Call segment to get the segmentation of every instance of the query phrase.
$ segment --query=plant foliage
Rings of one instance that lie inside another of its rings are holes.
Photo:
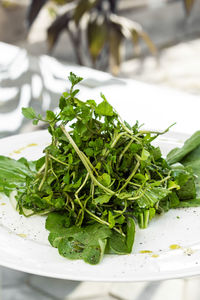
[[[147,34],[139,24],[128,19],[117,15],[117,0],[64,0],[60,1],[56,0],[55,2],[59,5],[64,5],[64,12],[58,15],[56,19],[52,23],[48,29],[48,39],[49,49],[52,50],[58,41],[60,35],[63,31],[67,31],[71,40],[79,64],[84,64],[84,48],[82,40],[82,32],[84,27],[88,46],[89,56],[94,67],[98,67],[102,60],[106,66],[105,60],[109,57],[108,61],[112,72],[116,75],[118,73],[121,60],[121,48],[124,40],[128,39],[133,42],[134,46],[137,47],[140,39],[141,39],[145,42],[152,54],[156,54],[156,48]],[[42,7],[49,1],[47,0],[40,1],[38,0],[32,0],[29,9],[27,18],[29,27],[32,25]]]

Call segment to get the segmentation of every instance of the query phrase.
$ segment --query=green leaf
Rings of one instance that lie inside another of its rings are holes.
[[[22,108],[22,114],[23,114],[25,118],[32,120],[32,119],[36,118],[36,114],[33,108],[31,107],[27,107],[29,108]]]
[[[95,63],[105,45],[107,41],[108,35],[108,30],[107,23],[105,19],[102,15],[98,15],[94,19],[92,15],[89,21],[87,28],[87,32],[88,46],[91,57],[94,63]]]
[[[147,150],[143,148],[141,155],[141,160],[145,161],[149,158],[150,154]]]
[[[164,198],[172,192],[164,188],[159,187],[155,187],[146,191],[145,194],[140,197],[137,201],[139,207],[142,208],[148,208],[152,207],[158,202]]]
[[[34,125],[38,125],[39,120],[36,119],[32,121],[33,126]]]
[[[168,189],[172,190],[173,189],[177,189],[175,190],[180,189],[180,186],[174,181],[173,181],[169,180],[168,183]]]
[[[115,225],[115,218],[111,211],[109,211],[108,216],[109,228],[113,228]]]
[[[200,205],[200,198],[196,198],[198,199],[192,199],[185,201],[180,201],[178,205],[177,204],[176,208],[180,208],[195,207],[199,207]]]
[[[192,151],[200,145],[200,131],[198,131],[194,133],[190,138],[186,140],[182,148],[176,148],[170,151],[168,155],[167,156],[167,160],[169,164],[173,164],[179,162],[181,162],[182,159]]]
[[[46,113],[46,120],[52,122],[50,121],[54,121],[56,117],[53,111],[47,110]]]
[[[66,185],[65,186],[63,189],[64,191],[69,192],[74,192],[80,187],[82,180],[81,176],[77,181]],[[64,182],[66,182],[66,178],[67,179],[65,176]]]
[[[58,233],[54,232],[49,235],[49,241],[53,246],[58,248],[59,254],[69,259],[82,259],[86,262],[90,264],[95,264],[99,263],[103,256],[106,247],[107,239],[111,234],[111,230],[107,226],[99,224],[93,224],[95,225],[90,225],[82,228],[74,226],[66,229],[65,232],[60,232],[60,228],[58,228]]]
[[[31,162],[29,162],[25,159],[15,160],[8,157],[2,156],[0,156],[0,185],[1,191],[4,191],[8,196],[12,190],[13,191],[17,189],[23,189],[26,183],[27,179],[28,178],[33,180],[35,173],[35,163]]]
[[[135,235],[135,224],[133,219],[131,218],[127,218],[126,236],[124,236],[115,231],[112,231],[112,234],[108,240],[108,252],[110,253],[121,254],[119,255],[127,254],[131,253]]]
[[[73,15],[76,25],[78,25],[81,19],[86,12],[88,12],[95,6],[98,1],[96,0],[79,0],[79,1],[76,7],[74,13],[74,17]]]
[[[48,231],[57,233],[58,232],[61,230],[66,228],[70,226],[70,220],[66,213],[60,213],[54,212],[49,214],[46,220],[45,227]]]
[[[74,86],[79,83],[79,82],[83,80],[83,78],[81,77],[76,76],[73,72],[70,72],[70,74],[68,78],[72,85],[73,86]]]
[[[111,184],[111,178],[109,174],[105,173],[102,174],[102,175],[98,177],[99,182],[105,186],[107,187],[108,186]]]
[[[113,110],[112,106],[105,100],[102,102],[96,107],[95,112],[97,114],[100,116],[113,116],[114,113]]]
[[[92,148],[89,148],[85,149],[85,151],[86,155],[92,157],[94,154],[94,152]]]
[[[128,250],[126,243],[126,237],[114,231],[113,230],[111,237],[109,239],[109,252],[112,253],[121,255],[129,253]]]
[[[185,200],[195,198],[196,196],[195,178],[193,174],[186,168],[182,166],[177,166],[179,167],[173,167],[172,175],[175,179],[175,181],[178,185],[180,187],[177,191],[177,194],[180,200]]]
[[[105,195],[102,195],[96,198],[94,198],[94,203],[97,204],[101,204],[108,203],[110,201],[111,197],[111,195],[103,194]]]
[[[196,197],[196,189],[195,184],[194,177],[190,177],[187,182],[183,185],[181,187],[178,191],[177,189],[177,193],[180,200],[184,200],[191,199]]]
[[[179,199],[176,193],[177,192],[172,192],[169,196],[169,204],[170,208],[174,208],[179,207],[179,203],[180,203]]]
[[[49,237],[48,235],[48,240],[52,247],[58,248],[58,246],[61,240],[65,237],[65,233],[63,232],[64,233],[58,232],[60,233],[56,232],[50,232]]]

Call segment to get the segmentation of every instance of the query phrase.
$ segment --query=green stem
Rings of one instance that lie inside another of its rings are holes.
[[[165,182],[172,177],[169,175],[168,176],[159,181],[157,181],[155,183],[149,184],[152,186],[156,185],[157,187],[158,182],[161,184],[161,183]]]
[[[75,206],[73,201],[70,196],[69,196],[67,192],[64,192],[65,197],[67,198],[67,203],[69,199],[70,203],[71,203],[71,208],[73,212],[75,210]]]
[[[96,220],[100,223],[108,226],[108,228],[110,224],[107,222],[98,217],[87,209],[84,210]],[[111,228],[120,234],[124,236],[125,236],[125,234],[115,227]]]
[[[56,161],[57,162],[61,164],[65,165],[69,167],[69,164],[66,163],[61,161],[50,154],[49,153],[49,157]]]
[[[45,163],[44,163],[37,173],[38,176],[45,168]]]
[[[45,161],[45,168],[44,175],[38,189],[40,191],[46,179],[48,170],[48,155],[46,152]]]
[[[137,161],[137,162],[132,172],[128,178],[123,186],[122,186],[118,192],[119,193],[127,186],[137,171],[140,165],[140,161]]]
[[[145,193],[147,189],[144,189],[142,193],[140,195],[133,197],[128,198],[126,199],[131,201],[140,199]]]
[[[131,139],[131,140],[124,149],[120,155],[119,158],[118,164],[119,164],[122,158],[133,142],[133,139]]]
[[[144,213],[144,228],[147,228],[148,227],[149,219],[149,214],[150,216],[149,210],[145,210]]]
[[[114,148],[114,147],[118,141],[122,136],[128,134],[126,132],[122,132],[118,134],[114,139],[110,147],[111,149]],[[110,149],[105,150],[104,148],[102,154],[104,157],[107,157],[108,153],[109,155]]]
[[[69,134],[65,129],[63,125],[60,126],[63,132],[68,139],[70,143],[73,147],[76,152],[84,165],[94,183],[102,189],[107,193],[113,195],[116,193],[101,184],[95,177],[93,174],[92,170],[90,168],[86,159],[86,157],[82,151],[80,151],[78,147],[72,138]]]
[[[76,192],[75,195],[79,195],[78,194],[84,186],[86,183],[88,179],[89,175],[89,174],[88,172],[82,184]]]
[[[176,124],[177,123],[174,123],[171,125],[165,130],[161,132],[157,131],[145,131],[147,130],[143,131],[139,131],[137,135],[135,136],[139,136],[143,134],[147,134],[150,133],[151,134],[162,135],[169,131],[170,128]]]

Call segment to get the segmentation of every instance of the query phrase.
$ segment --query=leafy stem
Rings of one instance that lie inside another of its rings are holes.
[[[79,149],[76,144],[71,137],[67,131],[66,131],[64,126],[62,125],[60,125],[61,128],[63,132],[68,139],[71,144],[81,160],[89,174],[91,178],[97,186],[98,186],[102,189],[107,193],[113,195],[116,193],[101,184],[95,177],[93,174],[93,173],[85,158],[83,153]]]
[[[38,188],[39,192],[41,190],[44,183],[46,179],[48,171],[48,154],[46,151],[45,160],[45,165],[44,174],[42,179]]]
[[[127,186],[133,177],[136,173],[140,165],[140,161],[138,159],[137,162],[133,170],[122,187],[120,189],[118,192],[119,193]]]

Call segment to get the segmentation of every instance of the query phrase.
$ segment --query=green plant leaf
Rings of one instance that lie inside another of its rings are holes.
[[[76,75],[72,72],[70,72],[70,74],[68,78],[70,81],[72,85],[73,86],[74,86],[83,80],[83,78]]]
[[[104,17],[100,15],[98,16],[94,17],[96,18],[91,17],[88,23],[87,30],[87,34],[88,46],[89,52],[94,63],[95,63],[106,43],[108,38],[108,28],[107,23]]]
[[[145,161],[149,158],[150,154],[147,150],[143,148],[141,155],[141,160]]]
[[[98,0],[79,0],[79,1],[76,7],[74,13],[74,17],[73,15],[76,25],[78,25],[81,19],[85,13],[90,11],[98,2]]]
[[[200,198],[195,198],[197,199],[192,199],[185,201],[180,201],[178,205],[177,204],[176,208],[180,208],[195,207],[199,207],[200,205]]]
[[[8,197],[10,193],[11,192],[17,189],[19,190],[23,190],[26,183],[27,179],[33,180],[35,173],[35,163],[33,162],[29,162],[25,159],[15,160],[8,157],[2,156],[0,156],[0,191],[5,193]]]
[[[187,155],[192,151],[198,146],[200,145],[200,131],[198,131],[194,133],[190,138],[186,140],[182,148],[176,148],[170,151],[167,156],[167,160],[169,164],[173,164],[179,162]]]
[[[108,216],[109,228],[113,228],[115,225],[115,218],[111,211],[110,210]]]
[[[138,204],[140,208],[148,208],[152,207],[159,201],[163,199],[172,192],[164,188],[159,187],[155,187],[146,191],[145,194],[140,197],[137,201]]]
[[[106,247],[107,239],[111,234],[111,230],[107,226],[99,224],[93,224],[95,225],[90,225],[82,228],[73,226],[64,230],[66,231],[60,230],[63,228],[58,227],[58,232],[54,231],[50,233],[49,237],[49,241],[53,247],[58,248],[59,254],[69,259],[82,259],[86,262],[90,264],[95,264],[99,263],[103,256]],[[52,223],[50,227],[52,229]]]
[[[56,117],[56,116],[53,111],[47,110],[46,113],[46,120],[52,122],[50,121],[54,121]]]
[[[22,108],[22,114],[23,114],[25,118],[32,120],[32,119],[36,118],[36,114],[34,109],[31,107],[27,107],[29,108]]]
[[[95,204],[99,204],[108,203],[111,197],[111,195],[109,195],[105,194],[105,195],[98,196],[97,198],[94,198],[94,202]]]
[[[114,113],[113,110],[112,106],[105,100],[101,102],[95,109],[95,113],[99,115],[100,116],[113,116]]]
[[[109,174],[105,173],[102,174],[102,175],[98,177],[99,182],[105,186],[109,186],[111,183],[111,178]]]
[[[55,233],[57,233],[61,231],[62,230],[64,230],[70,226],[70,220],[69,216],[65,213],[62,213],[54,212],[49,214],[46,220],[45,227],[48,231]]]

